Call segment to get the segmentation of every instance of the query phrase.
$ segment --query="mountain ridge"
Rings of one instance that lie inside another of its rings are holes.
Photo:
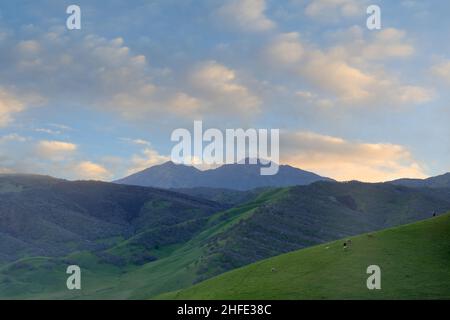
[[[431,177],[424,179],[414,179],[406,178],[394,180],[389,182],[390,184],[400,185],[408,187],[418,188],[422,187],[435,188],[450,188],[450,172],[440,175]]]
[[[113,181],[113,183],[172,189],[195,188],[201,187],[208,188],[239,190],[245,191],[257,188],[272,187],[284,187],[298,185],[307,185],[319,181],[334,181],[334,180],[317,174],[287,165],[280,165],[278,173],[272,176],[262,176],[260,173],[261,164],[226,164],[217,168],[202,171],[194,167],[180,164],[175,164],[170,161],[163,164],[151,167],[121,179]]]

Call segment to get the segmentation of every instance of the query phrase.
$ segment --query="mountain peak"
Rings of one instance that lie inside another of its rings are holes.
[[[262,176],[260,173],[260,167],[265,165],[261,159],[258,159],[256,164],[250,164],[250,158],[246,158],[242,163],[229,164],[213,169],[202,171],[194,167],[181,164],[176,164],[171,161],[155,166],[149,168],[119,180],[115,181],[116,183],[163,188],[187,188],[202,187],[219,188],[239,190],[247,190],[264,187],[281,187],[299,185],[307,185],[319,181],[331,181],[332,179],[326,178],[313,173],[289,166],[281,165],[277,174],[270,176]]]

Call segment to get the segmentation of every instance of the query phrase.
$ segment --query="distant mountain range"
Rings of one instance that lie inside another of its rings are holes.
[[[450,187],[450,173],[447,173],[442,175],[425,179],[402,179],[391,181],[390,183],[397,185],[399,185],[416,188],[420,188],[424,187],[431,188],[446,188]]]
[[[280,165],[278,173],[272,176],[262,176],[260,173],[261,164],[227,164],[215,169],[203,171],[191,166],[174,164],[173,162],[167,162],[161,165],[154,166],[114,182],[122,184],[163,188],[168,189],[177,188],[192,188],[203,187],[221,189],[248,190],[265,187],[282,187],[298,185],[307,185],[319,181],[333,181],[332,179],[320,176],[314,173],[306,171],[286,165]]]

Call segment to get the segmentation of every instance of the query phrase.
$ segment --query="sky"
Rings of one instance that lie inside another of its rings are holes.
[[[162,1],[88,0],[6,0],[0,2],[0,173],[35,173],[70,179],[93,179],[110,181],[169,160],[174,143],[169,137],[176,128],[192,129],[194,120],[202,120],[204,127],[224,130],[228,128],[280,129],[280,162],[340,180],[385,181],[403,177],[422,178],[450,172],[450,105],[450,79],[449,2],[440,0],[420,1],[410,0],[388,1],[342,0],[166,0]],[[81,8],[81,30],[68,30],[66,8],[73,3]],[[381,10],[381,30],[369,30],[366,26],[368,5],[378,5]]]

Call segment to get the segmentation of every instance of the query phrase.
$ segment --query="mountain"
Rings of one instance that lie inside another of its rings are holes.
[[[17,197],[16,202],[9,202],[8,210],[0,209],[1,232],[11,245],[25,245],[9,252],[9,260],[0,262],[0,298],[119,299],[142,299],[154,297],[166,292],[179,290],[231,270],[282,254],[335,240],[429,218],[434,212],[441,213],[450,211],[450,189],[410,188],[388,184],[318,182],[305,186],[268,189],[250,197],[248,201],[231,208],[216,202],[170,191],[141,187],[94,182],[71,182],[45,178],[42,187],[36,182],[19,183],[0,179],[4,192],[0,200]],[[65,268],[71,264],[79,264],[83,271],[83,292],[68,291],[65,287]],[[27,221],[25,231],[17,232],[15,212],[21,217],[19,221]],[[87,221],[73,219],[81,217]],[[7,244],[0,251],[7,250]],[[66,235],[62,240],[60,234]]]
[[[178,165],[170,161],[163,164],[154,166],[119,180],[115,181],[115,183],[150,187],[162,188],[166,189],[173,188],[184,188],[202,186],[197,184],[198,180],[202,178],[202,172],[196,168],[192,166]]]
[[[160,299],[180,299],[193,300],[210,299],[232,300],[323,299],[450,299],[450,270],[448,266],[450,261],[450,213],[444,216],[379,232],[354,237],[346,250],[342,249],[345,239],[282,255],[247,266],[224,274],[183,290],[159,296]],[[366,284],[367,276],[366,272],[367,266],[376,264],[381,268],[381,290],[368,290]]]
[[[167,162],[161,165],[154,166],[119,180],[115,181],[115,183],[131,185],[145,186],[161,188],[190,188],[203,187],[221,189],[246,190],[267,187],[281,187],[299,185],[305,185],[320,181],[332,181],[332,179],[322,177],[313,173],[299,169],[286,165],[281,165],[277,174],[272,176],[263,176],[260,174],[261,164],[227,164],[215,169],[201,171],[192,166],[178,165],[171,162]]]
[[[409,187],[419,188],[423,187],[434,188],[450,188],[450,173],[447,173],[442,175],[425,179],[402,179],[391,181],[390,183],[398,185],[401,185]]]

